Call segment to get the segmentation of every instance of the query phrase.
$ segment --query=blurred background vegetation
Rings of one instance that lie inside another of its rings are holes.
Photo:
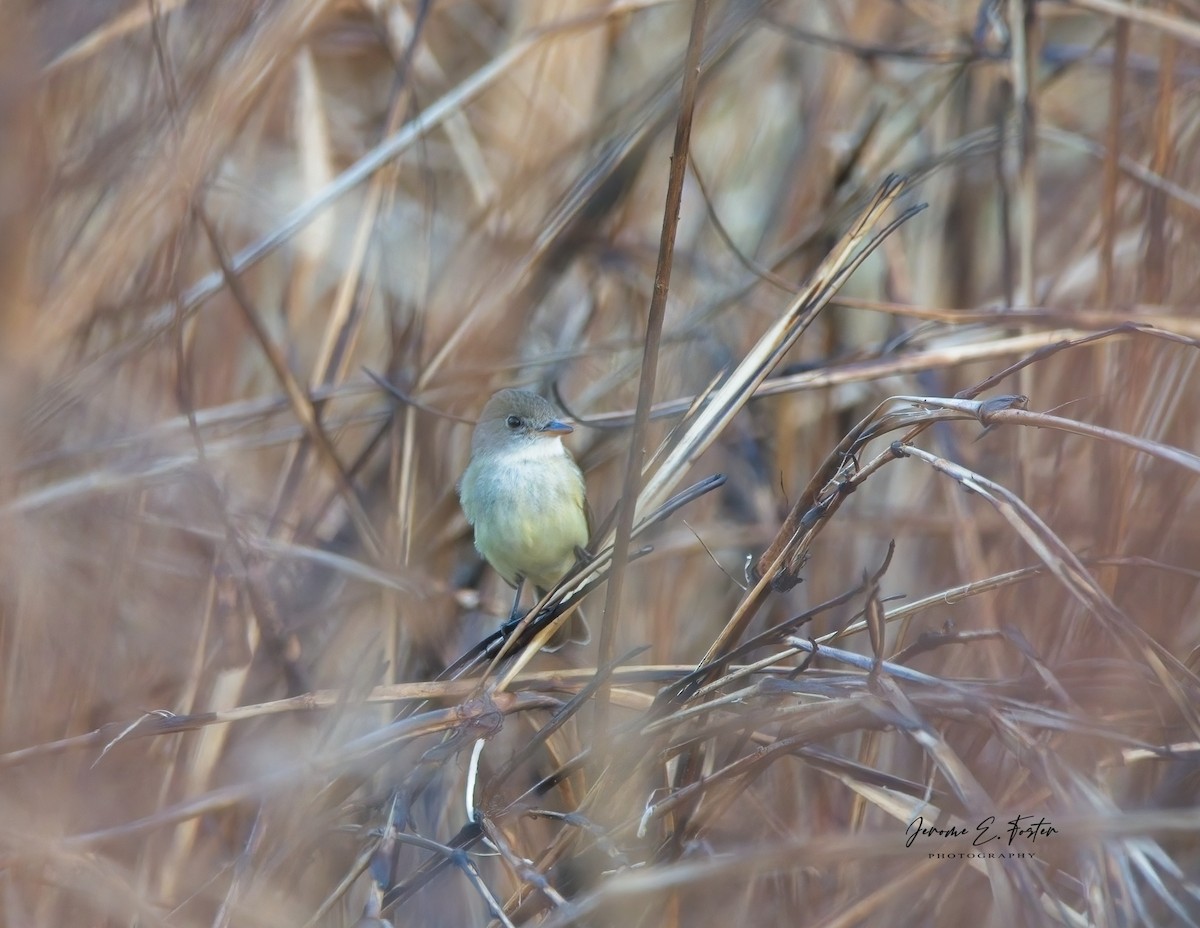
[[[887,219],[926,203],[868,255],[681,480],[722,472],[728,480],[635,542],[654,550],[628,565],[609,709],[595,709],[596,646],[537,657],[497,690],[503,668],[473,668],[466,682],[434,681],[508,612],[510,592],[474,552],[454,483],[467,462],[471,418],[504,385],[555,393],[580,426],[569,442],[605,515],[620,503],[694,6],[589,0],[8,0],[0,33],[0,923],[11,925],[814,925],[1200,924],[1197,293],[1200,281],[1200,9],[1195,0],[714,0],[704,22],[702,63],[646,451],[670,441],[688,403],[733,369],[783,313],[890,174],[908,178]],[[919,433],[882,433],[847,455],[835,449],[889,397],[951,397],[1024,360],[980,398],[1021,394],[1008,421],[927,422]],[[753,569],[816,474],[801,558],[757,587]],[[972,840],[923,836],[906,848],[909,823],[974,826],[993,814],[1015,860],[964,857]],[[684,676],[719,642],[763,636],[708,690]],[[1004,824],[1016,814],[1052,821],[1056,834],[1008,842]],[[593,626],[607,618],[603,588],[586,599]],[[411,403],[385,396],[364,368],[386,377]],[[888,442],[904,438],[926,458],[888,455]]]

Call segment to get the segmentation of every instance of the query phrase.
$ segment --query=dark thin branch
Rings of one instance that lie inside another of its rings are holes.
[[[710,0],[696,0],[685,61],[678,120],[668,182],[658,263],[648,317],[635,420],[630,435],[630,445],[613,548],[613,560],[600,632],[598,664],[604,665],[612,662],[624,582],[645,453],[644,445],[657,375],[658,356],[674,254],[674,249],[689,151],[692,123]],[[606,738],[609,694],[607,687],[601,687],[597,694],[594,721],[595,738]]]

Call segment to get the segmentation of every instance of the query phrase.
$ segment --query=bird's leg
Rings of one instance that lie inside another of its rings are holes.
[[[586,565],[594,559],[594,555],[582,546],[576,545],[574,548],[574,553],[579,563]]]
[[[521,617],[520,605],[524,582],[524,576],[517,576],[516,590],[512,610],[510,614],[509,622],[514,622]]]

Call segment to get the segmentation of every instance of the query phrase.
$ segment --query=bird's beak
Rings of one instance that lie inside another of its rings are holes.
[[[541,434],[548,437],[565,435],[575,431],[572,426],[559,420],[551,420],[539,430]]]

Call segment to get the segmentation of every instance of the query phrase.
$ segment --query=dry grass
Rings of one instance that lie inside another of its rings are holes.
[[[0,333],[0,925],[396,925],[1200,925],[1200,491],[1197,293],[1200,289],[1200,5],[1089,0],[1001,5],[769,2],[686,3],[117,0],[11,3],[0,36],[0,266],[6,303]],[[534,627],[582,596],[602,640],[573,654],[539,654],[527,625],[501,643],[508,590],[477,558],[454,496],[474,414],[496,387],[517,384],[557,393],[582,424],[574,441],[597,513],[614,513],[589,565],[550,596]],[[1054,829],[1009,838],[1013,816]],[[363,369],[384,374],[407,401],[386,396]],[[960,837],[907,834],[915,818]],[[681,207],[666,205],[672,166]],[[971,844],[991,816],[993,842]]]

